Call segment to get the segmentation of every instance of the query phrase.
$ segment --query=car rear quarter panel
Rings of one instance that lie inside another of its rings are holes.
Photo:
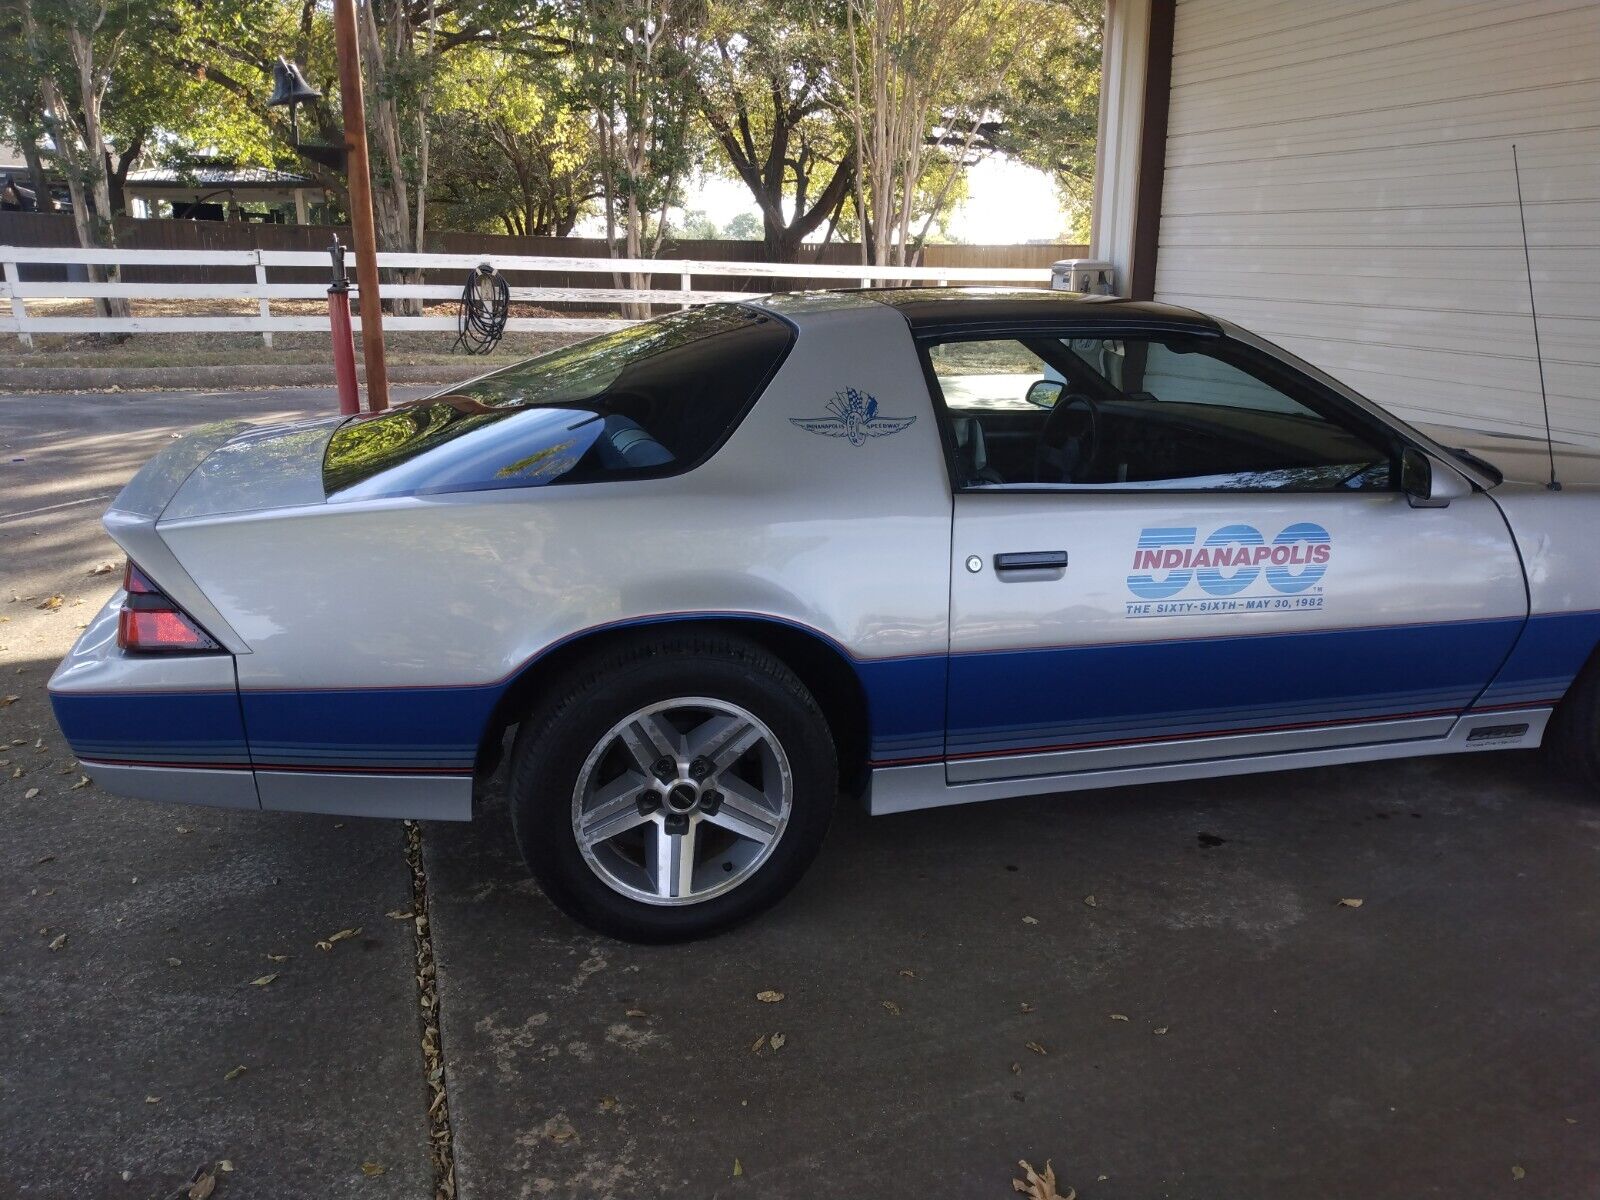
[[[797,342],[761,399],[708,463],[672,478],[390,499],[162,523],[164,539],[250,649],[236,663],[256,763],[383,765],[404,742],[417,769],[458,770],[469,760],[495,702],[516,675],[545,651],[588,631],[682,615],[737,615],[772,619],[817,632],[853,659],[867,692],[873,736],[898,752],[936,751],[942,735],[951,499],[940,441],[914,347],[903,319],[887,306],[868,306],[800,315]],[[875,396],[882,416],[916,418],[900,432],[859,441],[807,432],[791,419],[816,418],[846,386]]]

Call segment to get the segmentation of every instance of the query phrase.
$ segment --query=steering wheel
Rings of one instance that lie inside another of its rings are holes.
[[[1090,480],[1099,455],[1101,423],[1099,405],[1084,393],[1069,393],[1062,396],[1052,408],[1041,431],[1035,454],[1035,481],[1043,483],[1065,483],[1086,482]]]

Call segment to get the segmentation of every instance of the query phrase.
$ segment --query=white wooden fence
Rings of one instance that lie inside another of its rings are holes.
[[[326,283],[271,283],[269,268],[329,268],[327,252],[252,250],[112,250],[0,245],[0,300],[9,300],[9,316],[0,305],[0,334],[15,334],[25,346],[32,346],[32,334],[259,332],[268,347],[274,331],[322,331],[329,328],[326,315],[274,315],[270,301],[325,298]],[[675,277],[676,287],[633,289],[622,288],[512,287],[512,301],[612,305],[633,301],[675,307],[751,297],[754,293],[695,289],[695,275],[814,279],[819,287],[912,283],[1049,284],[1050,268],[874,267],[855,265],[407,253],[379,254],[379,267],[436,271],[455,282],[382,285],[383,298],[459,299],[464,272],[487,260],[498,271],[609,275],[615,273]],[[254,269],[254,282],[177,284],[153,283],[21,282],[20,264],[230,267]],[[89,299],[107,297],[157,300],[255,300],[257,314],[106,317],[33,315],[26,309],[28,300]],[[511,331],[602,332],[631,323],[619,318],[512,317],[506,326]],[[454,330],[455,316],[384,316],[386,330]]]

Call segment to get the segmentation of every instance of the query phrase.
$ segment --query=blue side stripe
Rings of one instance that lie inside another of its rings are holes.
[[[1024,746],[1218,732],[1236,728],[1380,717],[1407,711],[1458,710],[1558,698],[1600,639],[1600,612],[1538,616],[1526,625],[1516,619],[1156,642],[934,655],[852,662],[867,699],[871,759],[878,762],[1013,750]],[[58,721],[78,757],[154,761],[368,769],[469,770],[491,712],[511,680],[476,686],[329,690],[51,695]],[[944,737],[947,670],[950,738]],[[1482,678],[1505,662],[1488,688]]]
[[[1482,708],[1523,700],[1560,699],[1600,642],[1600,612],[1585,612],[1536,615],[1530,618],[1505,663],[1473,707]]]
[[[1217,713],[1252,713],[1235,725],[1307,724],[1362,715],[1397,715],[1404,710],[1465,709],[1507,653],[1523,623],[1520,618],[1503,620],[1020,651],[956,656],[950,667],[950,754],[999,749],[984,740],[995,732],[1027,726],[1050,731],[1041,744],[1222,732]],[[1420,703],[1405,700],[1405,693],[1441,699]],[[1403,698],[1399,705],[1387,698],[1395,692]]]

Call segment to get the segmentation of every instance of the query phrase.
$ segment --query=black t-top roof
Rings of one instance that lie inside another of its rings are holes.
[[[979,332],[992,327],[1013,327],[1032,324],[1049,325],[1067,322],[1111,329],[1152,329],[1215,336],[1222,332],[1215,320],[1190,309],[1154,302],[1046,289],[1004,288],[906,288],[864,289],[857,294],[897,309],[904,315],[916,335]]]

